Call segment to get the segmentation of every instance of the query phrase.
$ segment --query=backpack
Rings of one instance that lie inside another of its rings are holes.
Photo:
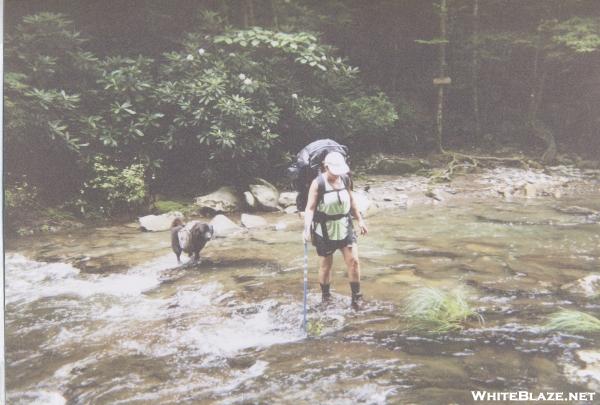
[[[187,253],[191,251],[192,245],[192,240],[195,235],[197,240],[200,235],[201,237],[201,232],[198,227],[202,222],[194,220],[187,223],[183,228],[179,230],[177,234],[181,250]]]
[[[318,175],[320,171],[320,165],[328,153],[333,152],[340,152],[346,159],[348,156],[348,148],[330,139],[321,139],[311,143],[298,152],[295,163],[288,168],[288,172],[293,181],[294,188],[298,193],[296,200],[296,207],[299,212],[305,211],[307,202],[309,188],[312,182]],[[319,196],[320,198],[324,190],[319,184]]]

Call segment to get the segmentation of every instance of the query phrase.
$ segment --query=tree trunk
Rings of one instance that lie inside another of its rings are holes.
[[[279,28],[277,10],[273,0],[269,0],[269,6],[271,14],[271,24],[277,31]]]
[[[255,26],[256,24],[253,0],[246,0],[247,9],[248,13],[248,22],[250,26]]]
[[[473,7],[473,39],[472,72],[473,107],[473,114],[475,126],[475,139],[481,139],[481,127],[479,103],[479,0],[474,0]]]
[[[241,3],[241,7],[240,8],[242,12],[242,28],[247,29],[249,25],[249,15],[248,4],[248,0],[246,0]]]
[[[446,48],[447,34],[446,30],[447,16],[447,4],[446,0],[440,0],[440,38],[442,42],[440,43],[439,58],[440,68],[439,75],[440,79],[446,76]],[[437,121],[437,148],[439,152],[443,152],[443,118],[444,96],[444,85],[440,84],[438,86],[438,101],[436,123]]]
[[[546,145],[546,149],[542,156],[542,162],[549,163],[555,160],[557,151],[556,141],[552,132],[538,117],[538,113],[540,109],[545,88],[547,72],[544,66],[545,62],[542,48],[544,41],[543,34],[540,33],[536,47],[534,59],[533,74],[533,87],[531,92],[527,126],[534,136],[544,141]]]
[[[398,26],[394,26],[393,45],[394,49],[393,58],[393,68],[391,73],[392,81],[392,93],[395,97],[397,94],[398,82],[399,60],[399,46],[400,36]]]

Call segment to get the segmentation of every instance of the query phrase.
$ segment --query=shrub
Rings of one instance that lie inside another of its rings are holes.
[[[20,209],[27,210],[39,208],[37,200],[38,194],[37,188],[27,183],[25,176],[22,180],[9,185],[5,188],[4,193],[5,208],[9,211],[8,217],[10,218],[10,211]]]
[[[213,168],[224,180],[242,182],[257,176],[273,176],[272,167],[281,163],[289,150],[295,151],[308,142],[319,137],[333,137],[341,140],[350,139],[359,134],[377,134],[388,129],[397,118],[393,106],[382,93],[373,95],[364,90],[357,76],[358,70],[346,64],[336,53],[335,49],[320,42],[316,35],[306,32],[280,32],[255,27],[243,30],[206,31],[190,34],[184,42],[184,49],[166,54],[156,92],[158,101],[169,125],[158,141],[173,151],[197,150],[196,155],[203,158],[205,164],[195,172]],[[205,27],[216,27],[206,22]]]
[[[331,116],[335,118],[326,124],[329,128],[328,133],[334,134],[336,138],[355,147],[356,150],[367,151],[373,150],[377,148],[381,142],[385,142],[390,135],[389,131],[398,119],[398,115],[393,105],[383,93],[379,93],[376,95],[361,95],[353,97],[346,97],[339,103],[333,105]]]
[[[105,162],[102,158],[96,157],[93,164],[93,177],[84,183],[84,187],[81,191],[81,197],[76,203],[82,214],[87,215],[101,214],[106,215],[129,212],[141,206],[145,202],[147,195],[146,185],[144,181],[144,166],[140,164],[132,164],[122,169]]]

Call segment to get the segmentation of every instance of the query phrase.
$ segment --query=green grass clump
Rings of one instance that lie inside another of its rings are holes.
[[[410,294],[405,301],[404,312],[409,321],[411,329],[432,333],[442,333],[464,329],[464,322],[471,318],[476,318],[479,322],[483,322],[483,317],[474,310],[469,304],[466,299],[465,293],[461,289],[457,289],[447,292],[437,288],[421,288]]]
[[[178,211],[184,214],[189,214],[194,208],[194,206],[177,201],[167,200],[159,200],[154,203],[154,207],[161,213],[167,213],[173,211]]]
[[[568,332],[600,332],[600,320],[593,316],[583,312],[572,310],[562,310],[552,314],[548,318],[548,322],[543,326],[549,330]]]
[[[320,336],[323,332],[325,327],[324,323],[320,320],[310,320],[308,321],[307,322],[307,335],[315,337]]]

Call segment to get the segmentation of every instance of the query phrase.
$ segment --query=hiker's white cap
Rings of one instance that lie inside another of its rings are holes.
[[[325,167],[334,175],[337,176],[343,175],[349,172],[349,168],[345,161],[344,157],[341,153],[337,152],[330,152],[325,158],[323,162]]]

